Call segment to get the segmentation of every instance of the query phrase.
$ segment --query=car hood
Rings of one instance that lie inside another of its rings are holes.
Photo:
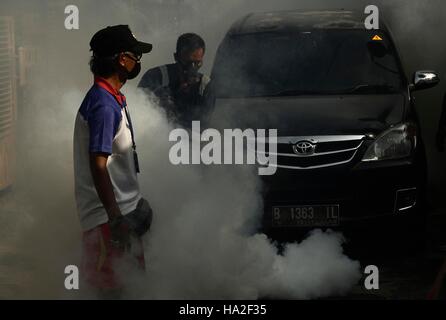
[[[300,136],[315,135],[358,134],[378,134],[393,124],[397,124],[403,120],[405,104],[405,96],[401,94],[388,94],[384,95],[359,95],[337,96],[315,96],[231,99],[217,99],[210,126],[214,128],[222,129],[227,128],[278,129],[278,136],[287,136],[296,135]]]

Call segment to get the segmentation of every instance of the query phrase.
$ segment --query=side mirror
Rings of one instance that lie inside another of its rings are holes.
[[[413,82],[410,86],[411,91],[416,91],[431,88],[437,85],[440,81],[439,77],[436,72],[432,71],[416,71],[414,74],[413,78]]]

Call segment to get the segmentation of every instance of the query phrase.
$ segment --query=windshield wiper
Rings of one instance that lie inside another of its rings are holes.
[[[359,84],[354,87],[346,89],[341,91],[343,93],[356,93],[360,92],[371,93],[393,93],[397,90],[394,86],[382,84],[378,85],[379,84]]]
[[[311,90],[285,90],[279,92],[267,94],[257,95],[254,96],[257,97],[274,97],[291,96],[310,95],[316,95],[321,94],[319,95],[328,94],[332,94],[336,92],[325,91]]]
[[[255,95],[250,96],[253,97],[283,97],[290,96],[313,95],[334,95],[341,94],[364,93],[392,93],[396,92],[396,87],[389,85],[378,85],[364,84],[360,84],[350,88],[338,90],[286,90],[274,93],[270,93]]]

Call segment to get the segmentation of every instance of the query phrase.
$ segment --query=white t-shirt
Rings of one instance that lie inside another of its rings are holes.
[[[117,203],[123,215],[127,214],[135,210],[141,197],[133,155],[131,132],[124,108],[125,104],[125,97],[113,89],[104,79],[96,79],[96,82],[87,94],[80,108],[76,118],[74,134],[74,158],[75,192],[76,203],[81,224],[83,230],[87,231],[108,222],[108,217],[104,207],[98,196],[90,170],[90,153],[103,153],[108,154],[107,168],[112,184]]]

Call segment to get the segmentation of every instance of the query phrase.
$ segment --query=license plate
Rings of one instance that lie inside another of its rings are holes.
[[[339,226],[339,205],[302,205],[300,206],[276,206],[272,208],[272,223],[273,227],[330,227]]]

